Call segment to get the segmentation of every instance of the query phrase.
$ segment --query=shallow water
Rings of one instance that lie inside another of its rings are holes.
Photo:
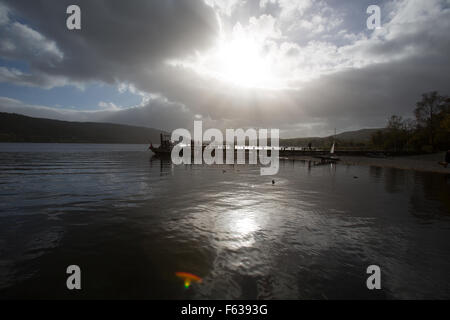
[[[20,144],[0,144],[0,298],[105,298],[256,299],[413,298],[450,298],[450,179],[447,175],[371,167],[336,165],[315,167],[305,162],[281,161],[279,174],[274,177],[260,176],[258,166],[176,166],[153,158],[144,145]],[[69,291],[66,287],[66,267],[75,264],[82,269],[82,291]],[[366,286],[366,268],[373,264],[380,266],[382,289],[369,291]],[[194,283],[187,290],[175,275],[177,271],[190,272],[203,278],[202,283]]]

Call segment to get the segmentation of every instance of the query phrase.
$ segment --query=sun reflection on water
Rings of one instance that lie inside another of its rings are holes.
[[[258,230],[259,228],[255,220],[250,217],[245,217],[243,218],[237,219],[232,223],[232,227],[234,231],[242,236],[246,236]]]

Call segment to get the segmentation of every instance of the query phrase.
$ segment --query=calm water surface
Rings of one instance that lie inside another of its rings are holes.
[[[256,299],[413,298],[450,298],[450,178],[446,175],[391,169],[341,165],[313,167],[304,162],[281,161],[279,174],[274,177],[261,177],[257,166],[176,166],[153,158],[144,145],[22,144],[0,144],[0,298],[97,298]],[[82,291],[74,292],[66,289],[66,267],[73,264],[80,265],[82,272]],[[369,291],[366,287],[366,267],[372,264],[380,265],[382,272],[382,291]],[[203,282],[185,289],[182,281],[175,276],[176,271],[190,272],[203,278]]]

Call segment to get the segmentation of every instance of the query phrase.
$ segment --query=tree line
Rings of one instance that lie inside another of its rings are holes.
[[[441,95],[436,91],[431,92],[422,94],[421,100],[417,102],[414,111],[414,118],[406,118],[396,115],[392,115],[388,121],[386,128],[375,132],[372,136],[371,141],[374,146],[389,151],[432,152],[446,150],[450,149],[450,97]]]

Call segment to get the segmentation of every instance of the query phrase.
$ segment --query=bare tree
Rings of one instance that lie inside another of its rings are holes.
[[[422,100],[416,104],[415,113],[418,127],[425,129],[427,132],[429,142],[433,150],[435,150],[436,143],[435,143],[437,128],[439,124],[437,120],[437,116],[442,110],[445,104],[446,97],[440,96],[437,91],[433,91],[428,93],[424,93],[422,96]]]

